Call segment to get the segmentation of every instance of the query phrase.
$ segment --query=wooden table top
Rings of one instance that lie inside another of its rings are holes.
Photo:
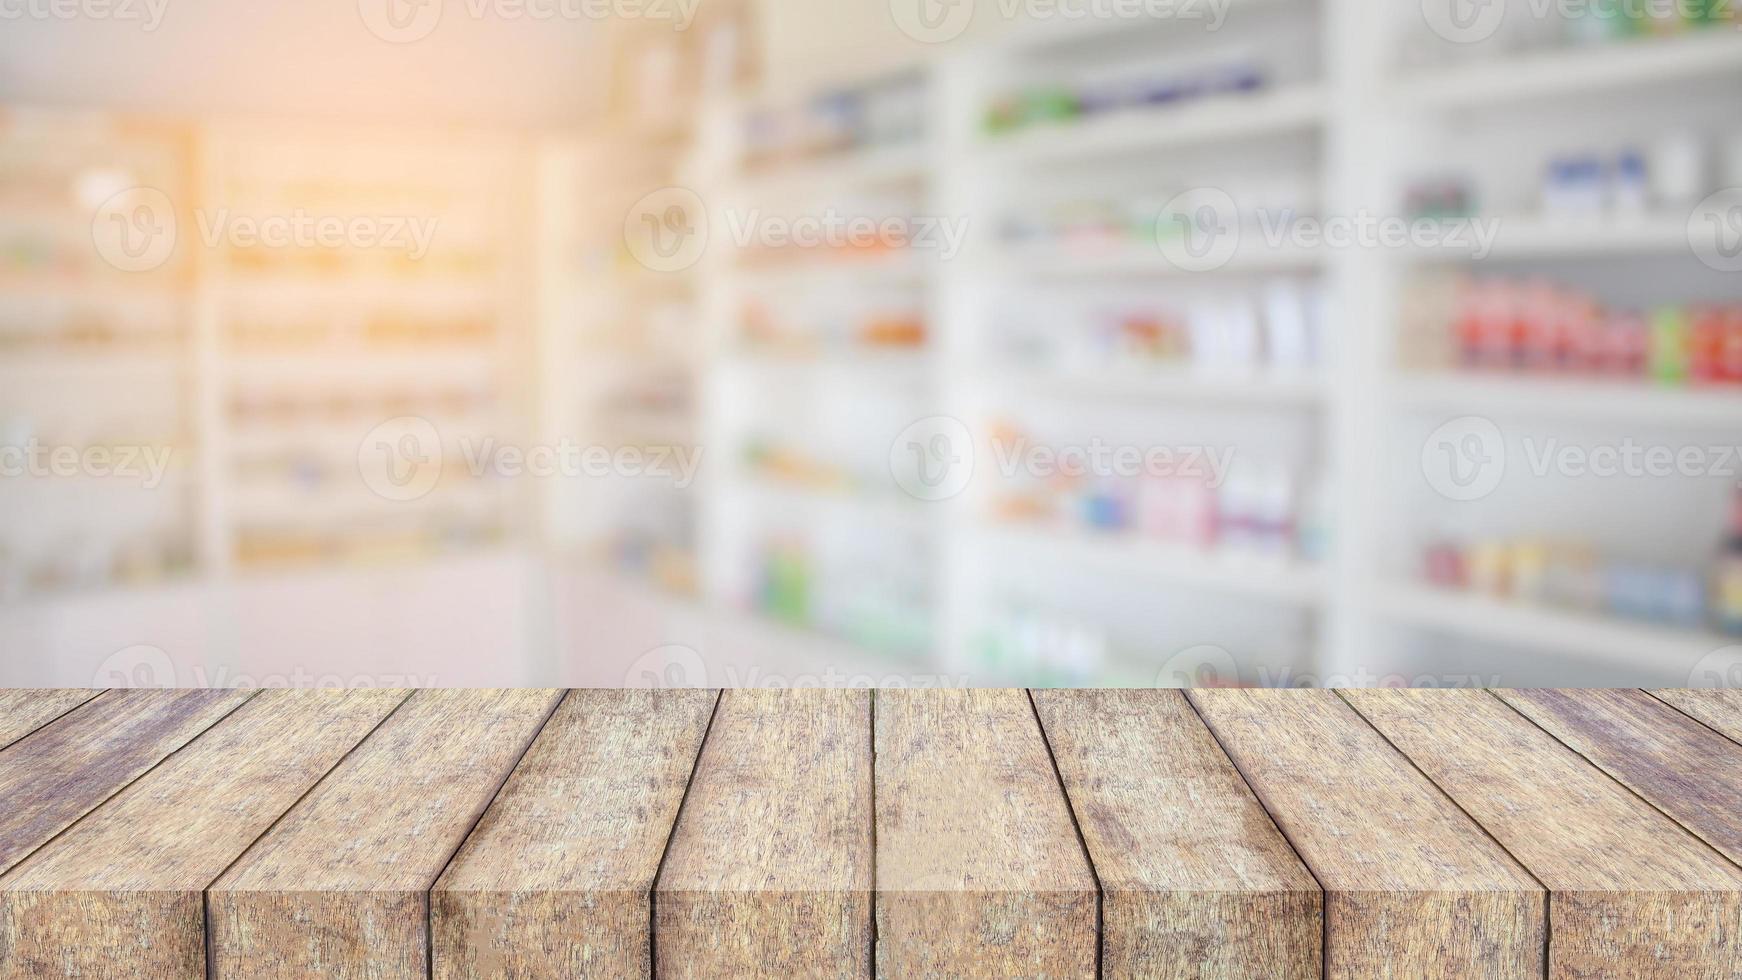
[[[105,691],[0,691],[0,978],[87,977],[1096,977],[1742,978],[1742,691],[1536,690],[1167,691],[933,690]]]

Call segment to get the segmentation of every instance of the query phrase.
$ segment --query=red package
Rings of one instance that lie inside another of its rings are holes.
[[[1720,307],[1721,333],[1715,376],[1716,381],[1729,384],[1742,383],[1742,306]]]
[[[1690,310],[1689,375],[1695,383],[1713,383],[1723,380],[1727,325],[1725,311],[1718,307],[1698,307]]]

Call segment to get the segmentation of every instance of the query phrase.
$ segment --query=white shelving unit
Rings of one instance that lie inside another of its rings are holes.
[[[1706,445],[1716,433],[1742,430],[1742,394],[1734,386],[1662,385],[1646,378],[1614,379],[1400,365],[1401,315],[1375,310],[1382,370],[1376,388],[1387,423],[1382,445],[1395,455],[1369,519],[1374,535],[1368,636],[1395,656],[1430,669],[1448,648],[1417,643],[1449,640],[1460,664],[1485,664],[1484,674],[1506,677],[1521,652],[1657,683],[1683,685],[1696,661],[1735,640],[1707,631],[1415,584],[1415,549],[1443,533],[1555,539],[1556,529],[1587,540],[1605,557],[1699,568],[1706,556],[1693,549],[1718,546],[1726,488],[1693,477],[1580,485],[1562,474],[1511,481],[1491,498],[1464,503],[1435,496],[1407,455],[1427,429],[1468,415],[1493,421],[1516,453],[1520,439],[1584,446],[1634,440],[1653,445]],[[1742,33],[1718,26],[1677,35],[1463,54],[1466,63],[1412,72],[1387,64],[1387,96],[1367,121],[1401,137],[1375,149],[1377,193],[1397,209],[1407,180],[1467,165],[1499,230],[1492,252],[1476,262],[1466,250],[1422,249],[1391,254],[1372,268],[1367,290],[1396,298],[1418,274],[1465,270],[1475,275],[1565,283],[1625,308],[1691,302],[1742,302],[1742,281],[1708,274],[1692,252],[1687,209],[1659,207],[1644,213],[1574,217],[1531,213],[1531,199],[1550,154],[1594,148],[1605,153],[1690,127],[1712,141],[1715,161],[1728,137],[1716,102],[1742,92]],[[1374,659],[1360,653],[1341,656],[1325,669],[1348,671]],[[1476,146],[1509,148],[1480,161],[1460,151]]]
[[[1305,83],[1265,93],[1208,98],[1181,108],[1106,113],[1090,121],[1035,127],[1021,134],[989,140],[982,145],[979,155],[983,164],[1004,167],[1029,167],[1064,164],[1120,155],[1157,153],[1180,148],[1312,132],[1325,121],[1326,101],[1322,87]]]
[[[1536,214],[1526,188],[1557,141],[1645,139],[1670,123],[1732,128],[1742,83],[1742,33],[1725,30],[1576,48],[1512,51],[1429,71],[1398,66],[1399,18],[1419,19],[1418,4],[1378,17],[1367,0],[1236,1],[1218,34],[1187,17],[1140,23],[1050,22],[891,73],[924,78],[922,139],[747,166],[741,140],[749,113],[880,79],[849,79],[811,91],[715,92],[644,127],[621,122],[499,151],[487,186],[532,187],[503,231],[501,273],[458,284],[366,276],[248,282],[210,254],[161,291],[189,331],[167,356],[20,354],[0,362],[0,397],[14,378],[187,391],[185,569],[162,586],[100,598],[118,608],[161,602],[164,618],[215,647],[241,633],[232,622],[205,629],[192,594],[221,593],[240,605],[269,603],[264,575],[331,579],[306,595],[357,589],[361,569],[252,572],[237,562],[239,530],[251,513],[293,514],[311,523],[367,523],[378,501],[298,492],[284,480],[239,480],[242,457],[325,457],[355,468],[359,426],[327,417],[243,427],[231,415],[233,395],[319,380],[337,390],[436,379],[491,389],[499,407],[453,421],[539,444],[659,441],[705,450],[700,482],[673,500],[667,574],[625,576],[611,553],[647,487],[537,483],[534,505],[489,485],[452,488],[455,512],[503,528],[455,564],[498,565],[501,551],[548,541],[559,555],[611,566],[614,586],[655,594],[655,607],[691,618],[707,616],[854,664],[1023,683],[981,660],[988,634],[1012,609],[1062,635],[1103,627],[1133,677],[1189,646],[1226,646],[1252,682],[1254,666],[1332,677],[1387,671],[1442,638],[1508,657],[1530,650],[1671,682],[1725,637],[1410,585],[1421,539],[1444,530],[1477,531],[1501,508],[1518,525],[1572,510],[1579,530],[1652,545],[1654,515],[1701,523],[1716,496],[1672,486],[1643,506],[1622,492],[1591,501],[1547,491],[1467,505],[1434,497],[1421,476],[1417,429],[1476,414],[1516,432],[1679,433],[1704,441],[1742,429],[1738,390],[1416,369],[1398,351],[1405,288],[1422,271],[1598,269],[1586,277],[1666,290],[1620,300],[1742,299],[1737,279],[1701,274],[1675,209],[1581,223]],[[1336,486],[1333,545],[1323,561],[1209,551],[1052,520],[998,522],[984,482],[943,503],[912,501],[891,480],[888,442],[906,421],[949,415],[983,435],[1041,403],[1062,422],[1052,439],[1105,430],[1150,443],[1223,442],[1284,469],[1326,473]],[[1143,240],[1006,241],[1000,231],[1014,205],[1118,194],[1158,208],[1182,189],[1279,174],[1316,215],[1399,214],[1406,182],[1479,144],[1508,146],[1508,158],[1476,161],[1514,192],[1493,195],[1500,236],[1482,263],[1454,250],[1244,246],[1215,271],[1188,273]],[[1315,288],[1333,311],[1309,371],[1116,370],[1008,357],[1003,301],[1135,292],[1167,297],[1262,288],[1275,281]],[[968,220],[970,246],[950,261],[902,253],[777,264],[740,262],[717,219],[715,246],[690,274],[648,273],[620,255],[628,205],[662,181],[696,187],[712,208],[767,213],[854,198],[907,197],[913,212]],[[238,309],[357,310],[406,303],[438,309],[489,307],[497,318],[538,324],[534,352],[490,344],[372,358],[326,350],[244,356],[230,338]],[[981,123],[990,103],[1010,90],[1085,78],[1132,59],[1192,63],[1222,48],[1280,64],[1258,91],[1188,98],[989,134]],[[891,310],[924,323],[924,342],[850,347],[746,341],[747,306],[757,294],[780,296],[798,328]],[[808,547],[888,588],[838,588],[875,612],[765,599],[771,568]],[[245,132],[187,126],[189,201],[229,200]],[[31,275],[0,284],[6,306],[66,301],[97,307],[139,302],[139,284],[100,276],[62,283]],[[33,643],[79,636],[80,596],[44,599]],[[617,394],[669,384],[689,391],[672,406]],[[863,537],[882,537],[894,557],[855,550]],[[1603,277],[1602,271],[1648,262],[1652,273]],[[1047,664],[1068,682],[1079,665]],[[249,182],[283,178],[273,163]],[[530,255],[510,242],[530,228]]]
[[[194,250],[184,245],[149,263],[170,224],[191,225],[196,152],[192,128],[153,120],[71,112],[0,110],[0,312],[0,446],[22,450],[34,443],[58,451],[148,451],[169,453],[163,484],[147,489],[141,479],[47,479],[28,473],[0,477],[0,606],[193,580],[201,575],[201,509],[211,490],[196,462],[208,451],[195,407],[186,394],[199,371]],[[127,223],[116,241],[105,217]],[[144,186],[162,192],[154,199],[132,189]],[[150,266],[125,269],[131,256]]]
[[[1394,97],[1399,106],[1415,110],[1471,110],[1529,101],[1549,103],[1567,97],[1585,97],[1636,89],[1733,78],[1742,55],[1742,35],[1719,28],[1704,33],[1670,38],[1608,42],[1504,57],[1398,79]]]
[[[1742,393],[1731,387],[1659,387],[1643,382],[1597,381],[1493,375],[1449,373],[1402,375],[1393,380],[1392,396],[1398,405],[1413,410],[1454,414],[1478,411],[1496,417],[1606,423],[1649,423],[1679,427],[1723,430],[1742,422]]]
[[[1645,658],[1690,664],[1734,642],[1718,634],[1621,620],[1606,616],[1421,587],[1393,587],[1382,590],[1382,613],[1394,622],[1500,644],[1508,648],[1563,654],[1572,651],[1595,662],[1621,670],[1638,669]]]
[[[938,264],[919,249],[866,250],[823,247],[771,258],[735,248],[724,230],[757,217],[803,215],[833,207],[854,218],[866,207],[885,207],[897,218],[928,213],[937,163],[932,120],[922,104],[907,122],[901,100],[922,103],[930,81],[922,70],[897,68],[875,77],[848,79],[809,93],[763,92],[714,101],[703,128],[714,136],[693,165],[712,210],[702,319],[708,371],[702,416],[703,442],[713,456],[703,483],[701,545],[703,596],[741,622],[765,622],[773,644],[797,632],[813,634],[826,651],[847,638],[859,641],[858,656],[909,666],[925,663],[936,646],[936,610],[927,608],[929,564],[902,552],[937,548],[936,516],[886,483],[886,454],[868,444],[893,434],[889,421],[922,416],[936,384],[936,323],[928,313]],[[867,116],[870,139],[846,145],[803,146],[810,137],[784,130],[811,99],[846,99]],[[757,146],[750,138],[752,125],[774,130],[771,146]]]
[[[797,194],[931,174],[934,211],[968,216],[976,229],[970,252],[924,273],[895,258],[880,268],[724,271],[722,282],[792,289],[828,274],[843,290],[858,276],[887,283],[932,276],[936,349],[919,365],[905,358],[791,357],[731,349],[717,352],[710,374],[759,377],[772,386],[859,373],[899,384],[917,374],[933,378],[937,409],[982,430],[992,406],[1039,398],[1065,412],[1149,418],[1154,432],[1172,435],[1196,412],[1267,416],[1291,438],[1308,440],[1338,486],[1334,550],[1323,564],[1244,558],[1074,528],[990,522],[978,493],[920,508],[919,522],[937,543],[937,659],[945,670],[973,677],[996,581],[1017,565],[1078,574],[1071,592],[1115,582],[1240,606],[1309,640],[1296,650],[1237,651],[1239,660],[1334,677],[1400,669],[1421,635],[1452,636],[1506,651],[1526,649],[1674,680],[1678,660],[1722,644],[1714,635],[1399,585],[1399,551],[1435,525],[1438,502],[1399,492],[1398,480],[1421,482],[1415,448],[1397,452],[1398,420],[1440,420],[1476,413],[1514,425],[1641,426],[1710,433],[1742,424],[1742,397],[1732,388],[1668,388],[1616,381],[1412,371],[1399,366],[1397,336],[1403,289],[1416,270],[1469,265],[1473,256],[1450,249],[1272,248],[1252,240],[1214,272],[1184,272],[1156,248],[1114,242],[998,243],[999,193],[1039,179],[1048,190],[1131,180],[1129,175],[1218,174],[1223,163],[1274,159],[1304,171],[1321,215],[1398,214],[1401,194],[1424,130],[1456,129],[1495,111],[1524,117],[1598,111],[1604,96],[1646,101],[1685,86],[1742,81],[1742,48],[1729,31],[1495,57],[1450,68],[1404,73],[1394,62],[1397,23],[1354,0],[1236,4],[1217,42],[1247,30],[1261,43],[1308,24],[1300,48],[1313,52],[1265,91],[1069,122],[1035,123],[1014,134],[985,135],[977,120],[1000,89],[1055,78],[1073,62],[1100,62],[1204,40],[1189,21],[1128,25],[1047,23],[933,64],[935,143],[928,158],[904,151],[810,165],[730,182],[757,195]],[[1114,371],[1007,363],[985,349],[988,297],[1024,284],[1055,291],[1126,287],[1234,289],[1271,276],[1320,283],[1334,310],[1322,359],[1311,372]],[[1505,213],[1486,267],[1570,262],[1690,262],[1686,218],[1669,211],[1580,222],[1517,211]],[[708,494],[757,493],[837,521],[909,522],[907,509],[880,495],[743,486],[760,482],[737,472]]]

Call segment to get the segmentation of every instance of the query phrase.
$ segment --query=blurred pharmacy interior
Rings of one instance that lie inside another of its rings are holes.
[[[6,6],[0,38],[0,684],[713,684],[1742,686],[1742,21],[1719,1],[1585,3],[1331,0],[715,0],[252,4],[91,2]]]

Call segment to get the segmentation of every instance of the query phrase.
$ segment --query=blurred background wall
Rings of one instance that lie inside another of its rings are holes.
[[[1423,1],[1378,13],[1358,0],[363,0],[334,6],[222,4],[204,0],[0,1],[0,684],[1742,684],[1742,62],[1742,25],[1725,2]]]

